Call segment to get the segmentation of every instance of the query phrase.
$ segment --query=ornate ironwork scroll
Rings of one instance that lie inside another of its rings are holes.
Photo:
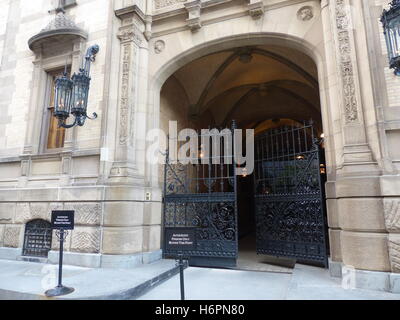
[[[323,188],[321,181],[319,140],[315,138],[312,123],[301,127],[282,127],[268,131],[256,138],[255,173],[255,197],[256,217],[257,253],[283,257],[289,257],[304,260],[322,262],[326,267],[327,263],[326,232],[326,222],[324,209]]]
[[[165,169],[164,190],[164,232],[169,228],[193,228],[195,232],[195,249],[183,252],[193,260],[200,257],[217,258],[221,261],[225,258],[236,261],[238,253],[236,178],[234,170],[233,142],[222,139],[215,130],[214,133],[204,134],[199,134],[197,158],[198,164],[184,164],[172,161],[169,157],[169,151],[167,152]],[[219,155],[210,153],[206,154],[201,151],[204,143],[208,139],[211,147],[213,138],[221,139]],[[164,255],[169,256],[175,256],[180,254],[164,245]],[[232,148],[225,148],[225,143],[232,143]],[[217,156],[219,159],[218,164],[213,164]],[[183,142],[176,141],[178,146]],[[226,155],[227,149],[231,151]]]

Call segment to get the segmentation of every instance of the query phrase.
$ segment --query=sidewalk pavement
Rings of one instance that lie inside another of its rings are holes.
[[[188,268],[185,272],[185,291],[187,300],[361,300],[400,300],[400,294],[356,289],[343,289],[340,279],[331,278],[328,270],[315,267],[301,265],[297,264],[292,273],[282,273],[262,272],[201,268]],[[63,273],[63,285],[75,288],[75,292],[60,299],[108,300],[180,300],[180,294],[179,271],[174,260],[161,260],[154,263],[131,269],[94,269],[68,266],[64,266]],[[17,299],[38,300],[47,299],[43,293],[56,285],[58,266],[25,262],[0,260],[0,299]]]
[[[292,274],[232,270],[199,268],[188,268],[185,272],[185,295],[187,300],[400,300],[400,294],[367,290],[343,288],[341,279],[331,278],[328,270],[314,267],[296,264]],[[139,300],[180,300],[180,279],[177,275],[161,284],[139,298]]]
[[[179,270],[176,266],[175,261],[169,260],[161,260],[150,264],[144,265],[130,269],[96,269],[68,266],[63,266],[63,285],[75,288],[75,291],[71,294],[60,298],[62,299],[107,300],[120,300],[135,299],[154,286],[176,274]],[[43,293],[48,289],[54,288],[57,284],[58,274],[58,266],[54,265],[14,261],[0,260],[0,300],[41,300],[48,299]]]

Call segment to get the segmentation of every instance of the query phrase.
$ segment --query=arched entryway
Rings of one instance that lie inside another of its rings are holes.
[[[171,74],[162,85],[160,97],[160,128],[168,132],[168,120],[178,121],[178,129],[191,128],[197,130],[208,128],[227,128],[234,119],[239,129],[254,129],[256,136],[272,130],[302,127],[311,120],[315,138],[320,139],[324,134],[322,117],[320,89],[318,80],[321,75],[314,60],[307,53],[307,49],[295,41],[289,45],[276,39],[262,42],[257,36],[251,44],[251,39],[244,40],[242,46],[230,46],[196,58],[178,68]],[[243,177],[238,177],[237,186],[237,227],[239,249],[246,246],[245,239],[255,238],[256,224],[255,214],[256,210],[254,202],[256,181],[253,174]],[[321,155],[321,164],[325,171],[324,154],[322,150]],[[198,53],[191,54],[194,58]],[[324,233],[326,226],[323,222]],[[326,147],[323,143],[321,149]],[[268,261],[273,261],[272,257]]]

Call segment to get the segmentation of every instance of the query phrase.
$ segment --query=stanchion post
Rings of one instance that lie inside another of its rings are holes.
[[[183,254],[179,254],[179,258],[180,276],[180,284],[181,296],[181,300],[183,301],[185,300],[185,296],[184,279],[184,265]]]
[[[60,246],[59,253],[59,261],[58,284],[56,288],[45,291],[45,295],[48,297],[54,297],[66,295],[74,292],[74,288],[66,287],[62,285],[63,263],[63,255],[64,247],[63,249],[65,239],[68,235],[68,230],[73,230],[74,226],[74,211],[52,211],[52,228],[56,230],[56,236],[58,237]]]
[[[59,268],[58,283],[58,287],[62,287],[62,278],[63,260],[63,253],[64,235],[64,229],[61,229],[60,232],[60,240],[59,238],[60,244],[59,261]]]

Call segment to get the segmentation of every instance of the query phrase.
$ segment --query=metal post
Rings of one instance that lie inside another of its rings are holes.
[[[58,283],[58,287],[62,287],[62,274],[63,256],[63,251],[64,235],[64,231],[62,228],[60,231],[60,245],[59,262],[59,268]]]
[[[46,297],[54,297],[66,295],[71,293],[74,292],[74,288],[72,288],[66,287],[62,285],[62,277],[63,255],[63,244],[65,239],[68,234],[64,229],[60,229],[59,233],[55,234],[59,237],[60,244],[59,261],[59,266],[58,283],[57,287],[56,287],[45,292]]]
[[[179,254],[179,258],[180,276],[180,284],[181,296],[181,300],[184,301],[185,299],[184,279],[184,266],[183,255],[181,254]]]

